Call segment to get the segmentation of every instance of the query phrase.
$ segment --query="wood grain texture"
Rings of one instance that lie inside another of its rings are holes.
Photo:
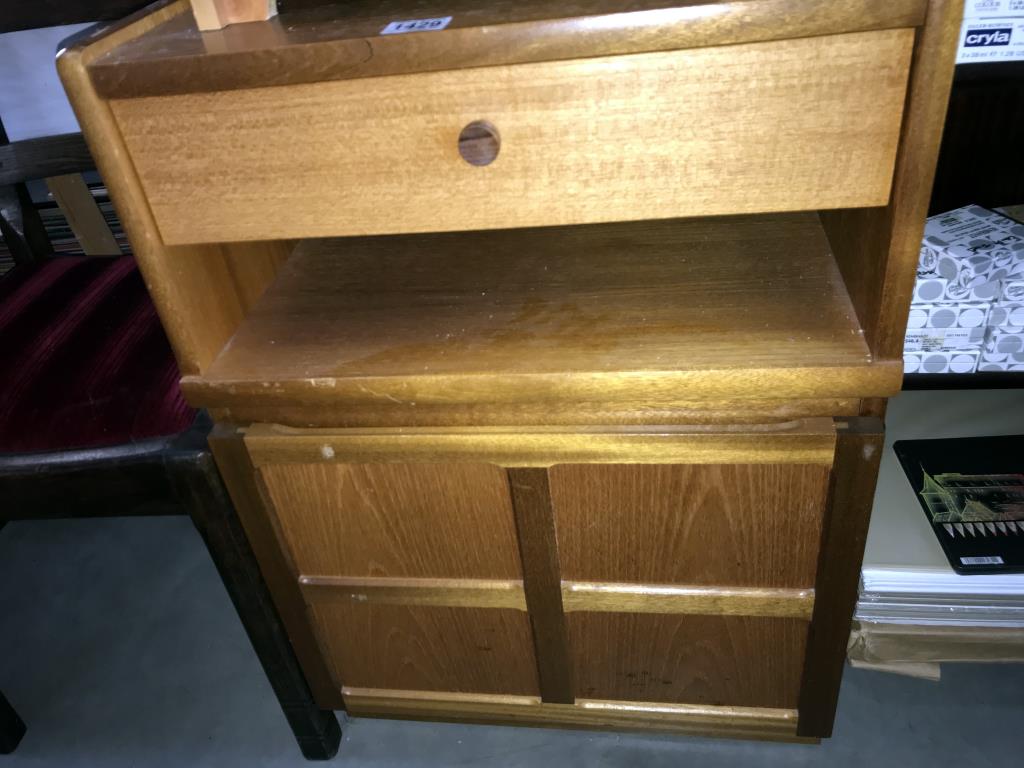
[[[220,30],[232,24],[265,21],[277,15],[277,0],[190,0],[196,27],[200,31]]]
[[[259,400],[237,398],[231,406],[209,408],[211,415],[216,421],[245,424],[263,421],[295,428],[323,428],[397,427],[533,426],[542,423],[555,426],[620,425],[643,426],[779,423],[817,416],[858,416],[860,400],[853,398],[827,398],[811,400],[717,400],[667,402],[662,405],[643,403],[612,404],[575,401],[562,403],[554,410],[543,402],[498,405],[494,406],[465,404],[455,409],[445,403],[422,403],[397,410],[390,401],[351,408],[343,405],[266,403]]]
[[[770,739],[788,741],[813,741],[795,737],[796,711],[789,709],[702,706],[656,703],[591,700],[580,699],[573,705],[541,703],[537,697],[451,694],[440,694],[418,691],[398,691],[345,687],[344,692],[347,708],[353,715],[410,719],[445,720],[513,725],[567,728],[636,730],[673,733],[688,733],[720,737]]]
[[[258,245],[257,252],[275,251],[275,256],[256,255],[250,263],[245,256],[253,247],[229,244],[180,247],[169,247],[162,242],[147,199],[107,102],[97,96],[87,72],[88,64],[99,55],[189,10],[188,0],[155,3],[143,11],[113,25],[84,30],[70,46],[58,52],[57,68],[97,167],[104,180],[183,373],[200,374],[233,335],[251,304],[267,285],[284,257],[280,246]]]
[[[186,376],[183,385],[191,403],[207,407],[325,407],[354,421],[391,412],[390,420],[405,424],[424,418],[443,424],[461,421],[505,423],[523,409],[541,424],[565,409],[612,410],[616,404],[661,415],[681,403],[688,414],[704,399],[718,401],[705,407],[743,411],[739,398],[838,398],[893,394],[903,380],[899,361],[877,365],[865,344],[826,239],[814,213],[537,229],[320,241],[301,244],[222,354],[203,376]]]
[[[80,132],[10,142],[0,141],[0,186],[4,186],[57,175],[79,173],[93,169],[96,165]]]
[[[329,8],[293,9],[268,23],[228,29],[215,37],[200,34],[189,16],[181,16],[140,38],[124,44],[93,64],[90,74],[104,97],[121,98],[223,90],[552,60],[731,44],[920,25],[924,17],[925,0],[863,0],[828,4],[813,0],[743,0],[711,4],[689,0],[578,0],[556,3],[540,0],[351,0]],[[447,28],[429,34],[390,36],[379,34],[391,20],[453,17]]]
[[[814,603],[814,589],[757,588],[753,587],[696,587],[668,585],[565,581],[561,583],[562,603],[566,612],[586,611],[595,612],[726,615],[801,618],[806,620],[810,619]]]
[[[816,601],[807,643],[807,652],[799,698],[801,718],[799,734],[812,737],[831,736],[853,613],[857,601],[860,572],[883,445],[884,429],[880,418],[866,417],[838,422],[836,462],[822,534],[818,572],[815,587]]]
[[[482,463],[391,464],[325,462],[318,464],[263,464],[259,473],[280,521],[282,535],[301,575],[421,578],[522,579],[507,479],[502,468]]]
[[[45,178],[47,185],[84,253],[88,255],[112,256],[121,254],[121,250],[104,217],[83,178],[78,172]]]
[[[879,359],[900,359],[925,218],[928,208],[954,67],[963,4],[957,0],[929,0],[927,23],[920,32],[915,48],[900,146],[889,204],[884,208],[823,212],[822,219],[869,342]]]
[[[296,573],[278,537],[271,514],[260,495],[255,472],[238,431],[225,425],[216,425],[210,435],[208,441],[224,483],[228,490],[278,612],[318,705],[326,709],[340,709],[344,705],[312,631],[303,598],[298,586]]]
[[[522,580],[446,579],[407,579],[360,577],[300,577],[301,590],[307,603],[316,604],[347,602],[420,606],[505,608],[527,611],[527,605]]]
[[[390,428],[297,430],[273,425],[255,425],[248,429],[245,439],[253,460],[259,467],[281,465],[279,474],[287,476],[295,465],[304,465],[289,482],[297,489],[315,476],[318,483],[334,474],[310,474],[316,465],[334,465],[340,462],[378,462],[379,472],[386,472],[383,466],[394,466],[396,474],[414,461],[425,478],[443,471],[446,462],[484,462],[510,467],[542,467],[569,462],[652,464],[683,462],[691,465],[718,464],[817,464],[826,475],[834,453],[834,430],[831,420],[818,418],[780,424],[689,427],[554,428],[506,429],[500,428],[400,429]],[[487,497],[497,498],[497,479]],[[604,469],[594,468],[600,477]]]
[[[109,101],[166,244],[525,227],[641,219],[884,205],[888,201],[913,36],[911,30],[891,30],[816,38],[300,85]],[[466,124],[484,118],[495,125],[503,138],[500,157],[486,168],[473,167],[459,156],[457,138]],[[303,141],[294,141],[296,125],[303,126]]]
[[[329,605],[319,604],[310,608],[317,631],[339,685],[373,688],[530,695],[538,695],[537,675],[528,620],[525,613],[514,610],[384,605],[342,603]]]
[[[574,702],[574,688],[572,679],[567,630],[563,609],[560,571],[547,471],[540,468],[509,469],[508,476],[517,529],[520,556],[524,575],[524,585],[537,661],[541,698],[543,702],[570,704]]]
[[[808,588],[814,584],[823,515],[830,473],[828,465],[783,464],[663,465],[612,465],[560,464],[549,470],[563,580],[706,586],[732,586]]]
[[[796,707],[808,623],[795,619],[771,618],[681,616],[619,613],[570,613],[568,617],[577,697],[619,700],[782,708]]]

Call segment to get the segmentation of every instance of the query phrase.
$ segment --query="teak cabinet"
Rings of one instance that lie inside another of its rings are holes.
[[[679,731],[747,737],[812,740],[831,733],[882,436],[885,399],[900,389],[902,336],[951,74],[959,9],[953,0],[740,0],[711,4],[649,0],[631,4],[451,1],[442,9],[398,0],[306,7],[268,20],[200,34],[185,2],[162,2],[61,52],[58,66],[179,358],[186,395],[219,421],[211,444],[318,703],[360,715]],[[448,26],[428,32],[382,36],[389,21],[451,15]]]

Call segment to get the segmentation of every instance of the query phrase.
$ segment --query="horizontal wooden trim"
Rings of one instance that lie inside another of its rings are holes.
[[[814,605],[814,589],[726,587],[563,581],[561,587],[563,609],[567,611],[763,616],[809,619]],[[334,601],[457,607],[497,608],[527,610],[523,582],[519,580],[302,576],[299,580],[306,602],[321,603]]]
[[[351,411],[386,406],[392,411],[415,413],[418,408],[445,405],[449,410],[481,408],[496,409],[541,403],[555,409],[578,402],[609,408],[622,404],[645,408],[671,407],[682,395],[691,401],[736,399],[746,397],[800,399],[860,397],[887,397],[897,394],[904,378],[902,360],[885,360],[864,365],[629,372],[606,373],[461,375],[325,378],[274,381],[272,387],[265,381],[208,378],[200,375],[185,375],[180,382],[191,405],[208,408],[226,408],[256,404],[262,409],[301,405],[313,407],[345,408]]]
[[[95,88],[105,98],[128,98],[261,87],[475,67],[701,47],[918,26],[925,21],[926,0],[866,0],[827,4],[816,0],[734,0],[696,5],[668,0],[633,1],[629,12],[616,12],[615,4],[600,0],[583,0],[572,5],[574,15],[558,17],[559,5],[539,0],[525,0],[488,9],[485,4],[455,0],[443,10],[454,18],[446,29],[415,36],[381,36],[380,31],[391,19],[424,17],[422,6],[405,17],[395,5],[382,10],[374,0],[351,2],[343,13],[313,9],[286,13],[270,21],[222,31],[212,44],[203,39],[190,15],[183,15],[127,48],[113,51],[90,67]]]
[[[349,715],[496,723],[519,725],[605,729],[613,728],[700,734],[710,736],[805,741],[796,737],[797,710],[742,707],[577,699],[575,704],[544,704],[536,697],[352,688],[342,688]]]
[[[784,617],[810,619],[814,603],[814,589],[803,589],[687,586],[563,581],[562,586],[562,603],[565,611],[725,615]]]
[[[567,403],[553,411],[540,403],[492,408],[486,406],[457,408],[443,403],[396,409],[386,404],[368,405],[356,408],[324,405],[261,405],[257,403],[241,403],[225,408],[210,408],[211,415],[216,422],[245,425],[262,422],[299,428],[431,427],[489,426],[533,426],[539,423],[555,426],[617,425],[750,424],[785,421],[816,416],[855,416],[859,414],[860,398],[807,400],[744,400],[677,402],[660,406],[638,402],[633,404]]]
[[[379,578],[303,576],[299,580],[306,602],[350,601],[391,604],[460,607],[503,608],[526,610],[523,582],[519,580],[482,580],[423,578]]]
[[[532,427],[529,431],[494,428],[409,429],[393,428],[336,430],[319,429],[299,430],[273,425],[255,425],[247,431],[245,441],[256,466],[284,463],[350,462],[354,463],[471,461],[508,466],[549,466],[562,463],[678,463],[701,464],[741,463],[832,464],[835,440],[833,420],[826,418],[812,418],[801,421],[770,425],[605,428],[601,429],[546,429]]]
[[[0,146],[0,186],[49,177],[83,172],[96,168],[95,163],[81,133],[70,133],[14,142]]]

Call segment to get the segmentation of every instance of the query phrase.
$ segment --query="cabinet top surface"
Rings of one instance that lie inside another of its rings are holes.
[[[914,26],[923,23],[926,0],[858,0],[836,3],[825,0],[730,0],[714,3],[703,0],[491,0],[355,0],[345,3],[299,8],[264,22],[236,24],[214,32],[199,32],[186,2],[171,3],[172,18],[96,57],[88,67],[99,94],[110,99],[222,90],[548,60],[589,57]],[[397,22],[434,20],[425,31],[395,32]]]

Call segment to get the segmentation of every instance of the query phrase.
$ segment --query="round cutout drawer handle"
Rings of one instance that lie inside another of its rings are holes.
[[[485,120],[476,120],[466,125],[459,134],[458,143],[459,154],[468,163],[475,166],[485,166],[490,164],[497,158],[501,143],[499,132],[493,124]]]

